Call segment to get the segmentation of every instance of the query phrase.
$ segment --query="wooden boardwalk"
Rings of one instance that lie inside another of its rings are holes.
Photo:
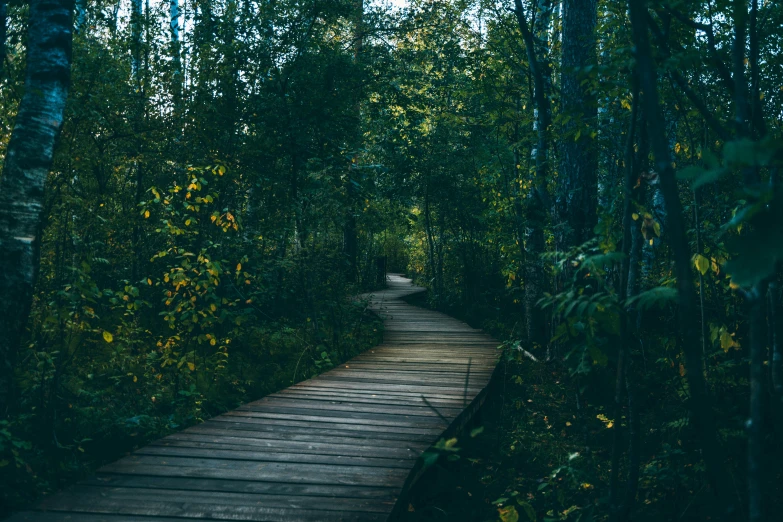
[[[440,438],[465,426],[482,402],[495,365],[497,341],[451,317],[407,304],[399,298],[422,290],[401,276],[389,275],[389,288],[374,294],[369,305],[385,319],[384,343],[324,374],[157,441],[103,468],[94,476],[44,500],[34,510],[14,515],[8,522],[104,521],[109,522],[174,522],[189,519],[267,521],[379,521],[391,519],[398,509],[406,509],[405,495],[422,468],[420,454]]]

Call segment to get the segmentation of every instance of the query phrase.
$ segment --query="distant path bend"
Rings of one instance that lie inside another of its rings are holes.
[[[16,514],[8,522],[181,522],[189,519],[263,521],[386,521],[397,512],[422,468],[419,456],[438,439],[463,427],[482,404],[496,361],[496,340],[447,315],[407,304],[399,298],[424,290],[400,275],[391,274],[386,289],[372,294],[370,307],[385,319],[384,343],[319,376],[162,439],[100,469],[96,475],[44,500],[32,511]]]

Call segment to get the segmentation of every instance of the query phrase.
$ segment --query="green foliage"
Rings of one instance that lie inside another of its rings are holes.
[[[743,296],[765,297],[766,282],[778,280],[783,253],[783,202],[780,189],[783,64],[783,10],[778,2],[759,2],[757,59],[747,53],[747,108],[736,90],[734,9],[725,2],[648,2],[660,101],[670,153],[663,159],[650,155],[650,130],[630,74],[639,67],[625,1],[598,2],[595,61],[573,71],[597,105],[593,116],[565,110],[562,59],[565,31],[561,9],[549,12],[522,1],[530,20],[552,115],[546,155],[540,149],[532,66],[514,13],[485,1],[416,1],[407,10],[391,12],[366,1],[361,51],[356,37],[354,1],[297,0],[254,3],[223,0],[195,3],[178,45],[170,45],[167,15],[152,3],[137,43],[125,22],[115,23],[108,3],[89,4],[86,29],[75,37],[72,90],[65,124],[47,185],[35,300],[16,374],[17,404],[0,423],[0,483],[4,505],[20,505],[145,442],[326,370],[380,340],[380,325],[353,296],[384,284],[380,267],[406,272],[430,290],[422,303],[461,317],[503,339],[504,393],[492,455],[470,460],[470,438],[443,440],[424,456],[432,471],[448,466],[477,468],[482,516],[504,520],[603,520],[611,516],[608,501],[614,428],[625,456],[633,409],[639,420],[639,493],[630,520],[717,519],[689,406],[695,396],[688,377],[704,374],[727,466],[741,498],[745,493],[744,423],[747,417],[749,326]],[[26,6],[10,5],[8,58],[0,84],[0,158],[4,155],[22,89]],[[569,244],[573,222],[559,210],[595,183],[596,191],[587,201],[598,222],[584,244]],[[598,164],[597,179],[571,179],[563,166],[576,143],[584,162]],[[680,330],[696,331],[704,367],[687,367]],[[685,260],[693,274],[692,294],[679,295],[676,265]],[[681,325],[676,312],[692,300],[698,311],[694,324]],[[528,317],[536,317],[545,340],[529,341]],[[769,471],[767,496],[778,502],[777,475]],[[779,458],[776,430],[765,441],[765,450]],[[673,182],[680,201],[663,201],[665,184]],[[655,169],[670,161],[678,174],[676,182]],[[680,260],[671,244],[682,236],[689,254]],[[355,271],[348,253],[353,227],[358,248]],[[538,180],[535,160],[543,158],[550,177]],[[681,231],[667,212],[683,207]],[[614,404],[618,389],[636,402]],[[620,458],[621,483],[633,462]],[[774,397],[771,370],[762,385]],[[143,56],[138,70],[130,62],[136,51]],[[617,386],[617,368],[629,373]]]

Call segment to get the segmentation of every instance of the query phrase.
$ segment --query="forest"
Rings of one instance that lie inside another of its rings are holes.
[[[478,427],[439,447],[401,520],[570,521],[780,521],[783,497],[783,3],[770,0],[0,0],[0,518],[11,515],[138,447],[329,370],[382,342],[383,324],[361,295],[384,288],[386,273],[403,273],[428,290],[415,304],[451,315],[498,339],[497,368]]]

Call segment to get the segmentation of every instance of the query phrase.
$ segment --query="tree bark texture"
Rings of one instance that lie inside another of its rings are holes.
[[[73,0],[34,0],[30,1],[25,89],[7,150],[0,185],[0,297],[0,403],[0,416],[6,415],[7,401],[13,388],[13,373],[19,346],[29,315],[37,269],[37,253],[46,179],[52,162],[55,143],[62,126],[70,78]]]
[[[347,279],[355,283],[358,279],[358,239],[356,218],[359,195],[357,191],[356,172],[359,158],[358,153],[354,153],[348,172],[346,193],[348,201],[347,214],[343,232],[344,238],[344,250],[348,263]],[[358,63],[362,54],[364,39],[363,29],[364,17],[364,0],[354,0],[353,36],[354,40],[354,63]],[[361,108],[360,103],[361,93],[357,91],[354,115],[359,126],[361,121]],[[357,132],[357,148],[359,143],[361,132]]]
[[[585,79],[585,67],[596,64],[596,52],[595,33],[597,14],[597,2],[593,0],[565,0],[563,6],[563,27],[561,89],[562,114],[569,118],[563,129],[564,138],[559,149],[560,155],[560,169],[558,179],[557,207],[559,224],[565,225],[561,238],[561,251],[580,244],[591,238],[597,219],[597,156],[596,142],[592,135],[596,128],[597,110],[597,100],[590,92],[592,88],[589,83],[581,84]]]
[[[534,101],[536,109],[536,127],[538,141],[535,152],[535,176],[532,189],[526,205],[526,233],[525,250],[527,254],[524,285],[525,296],[526,328],[528,343],[532,346],[546,344],[546,326],[543,312],[537,304],[543,293],[544,280],[543,276],[544,268],[540,257],[544,250],[545,244],[544,232],[548,196],[546,192],[546,182],[548,175],[547,155],[548,147],[548,132],[551,117],[546,85],[546,72],[541,61],[537,57],[535,37],[527,19],[521,0],[515,0],[515,12],[519,28],[522,34],[534,86]]]
[[[0,0],[0,82],[2,82],[2,78],[4,74],[5,68],[4,70],[6,55],[7,23],[7,4],[6,0]]]
[[[181,55],[180,28],[179,22],[180,18],[180,13],[179,0],[170,0],[170,38],[172,61],[173,68],[172,77],[175,112],[179,115],[180,109],[183,86],[183,76]]]

